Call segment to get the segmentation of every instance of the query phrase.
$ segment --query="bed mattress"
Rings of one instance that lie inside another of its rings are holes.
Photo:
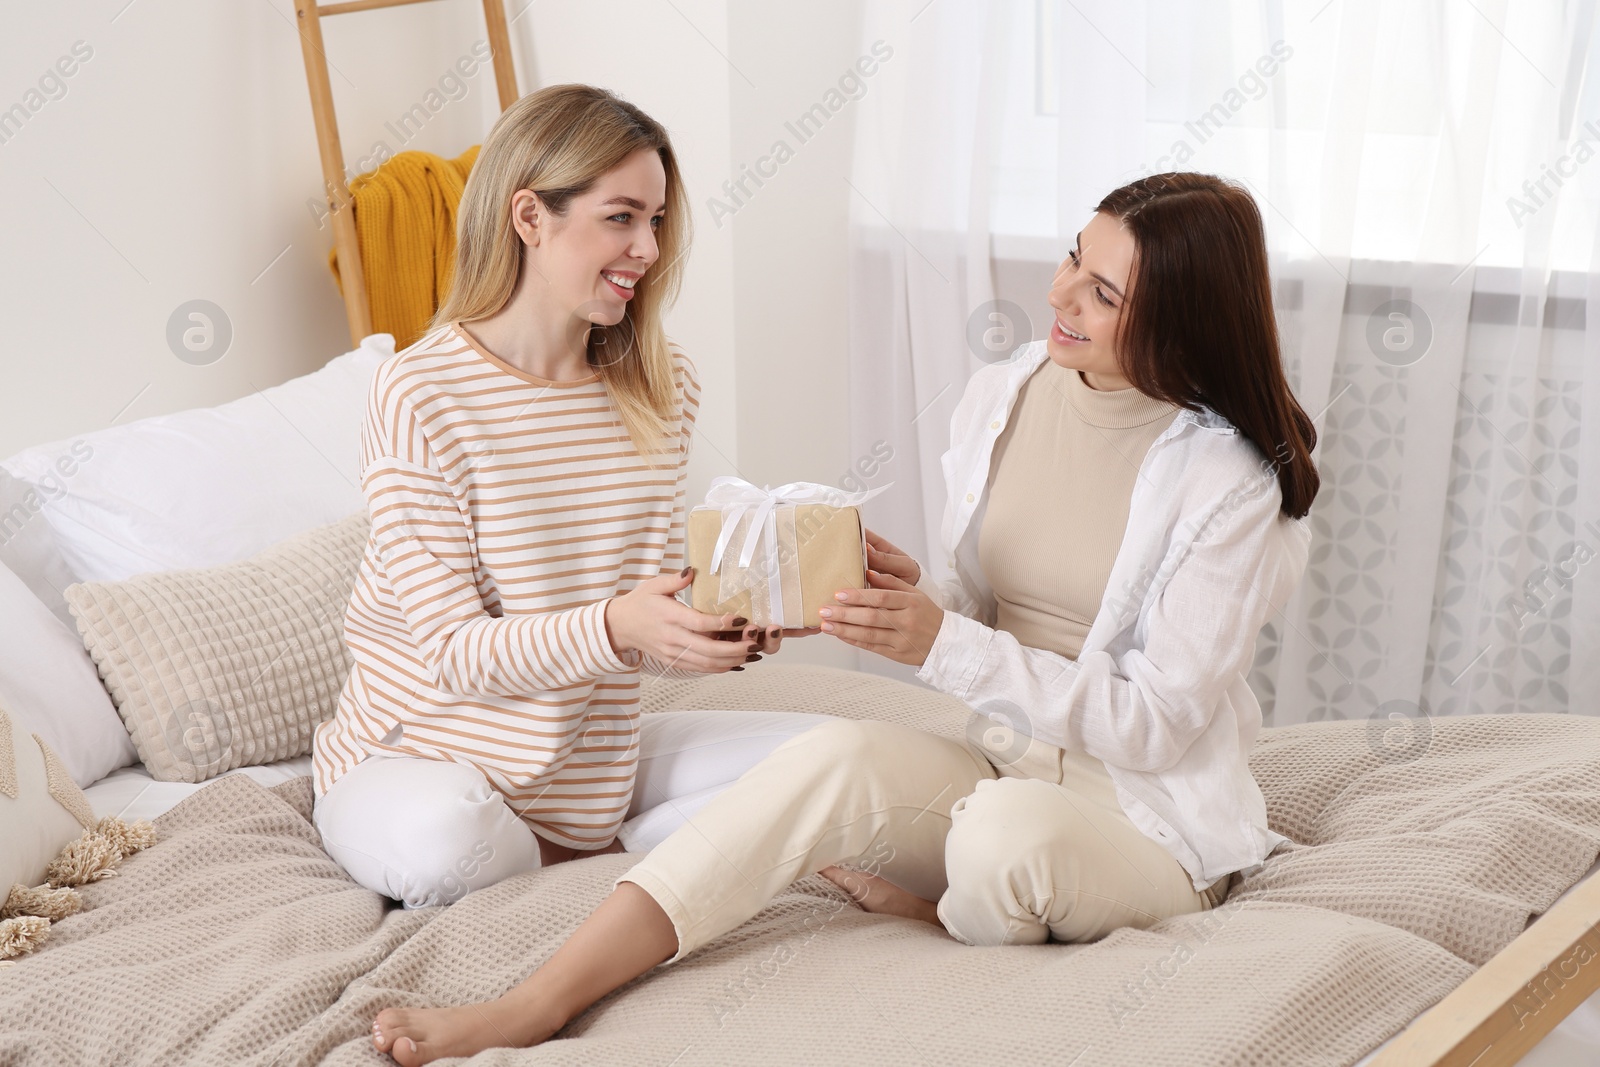
[[[83,791],[96,817],[117,816],[126,821],[153,820],[214,781],[215,778],[199,783],[163,782],[154,780],[142,762],[118,769]],[[225,774],[242,774],[268,788],[312,772],[312,758],[310,754],[269,764],[238,768]]]

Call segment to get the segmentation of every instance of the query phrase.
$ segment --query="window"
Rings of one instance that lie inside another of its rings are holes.
[[[1086,0],[1017,0],[992,176],[992,223],[997,239],[1065,238],[1081,220],[1059,220],[1059,170],[1072,164],[1061,152],[1060,131],[1075,109],[1102,108],[1141,127],[1142,158],[1115,161],[1126,178],[1168,169],[1200,170],[1246,180],[1261,203],[1276,251],[1378,261],[1432,261],[1520,269],[1528,259],[1554,270],[1589,272],[1600,213],[1600,78],[1581,76],[1592,63],[1593,42],[1574,41],[1560,4],[1520,5],[1501,27],[1473,3],[1383,6],[1368,34],[1341,25],[1346,5],[1237,0],[1229,5],[1149,0],[1134,31],[1115,27]],[[1110,92],[1073,72],[1087,49],[1138,74]]]

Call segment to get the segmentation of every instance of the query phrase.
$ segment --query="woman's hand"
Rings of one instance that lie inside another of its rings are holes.
[[[909,585],[915,586],[920,579],[921,573],[920,564],[903,551],[869,529],[864,532],[867,545],[867,568],[897,577]]]
[[[636,650],[646,653],[662,664],[701,673],[718,673],[743,669],[743,663],[759,660],[762,650],[776,651],[782,635],[757,639],[755,629],[748,626],[748,620],[731,614],[713,615],[700,612],[678,601],[675,594],[693,582],[693,567],[676,574],[666,574],[644,581],[627,593],[609,598],[604,614],[605,625],[614,649],[620,653]]]
[[[823,631],[832,633],[848,644],[882,655],[894,661],[920,667],[925,661],[943,624],[944,610],[913,584],[891,573],[868,570],[867,577],[869,588],[864,590],[848,589],[835,594],[839,605],[820,609]]]
[[[786,628],[775,626],[770,626],[764,629],[751,627],[746,630],[736,630],[724,635],[718,635],[724,640],[738,640],[741,634],[750,634],[760,646],[760,653],[770,655],[780,650],[782,639],[814,635],[821,632],[820,628]]]

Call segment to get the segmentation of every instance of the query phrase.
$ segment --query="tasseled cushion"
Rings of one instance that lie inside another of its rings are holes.
[[[108,816],[67,844],[47,868],[47,883],[33,888],[14,883],[0,908],[0,961],[32,952],[48,939],[50,924],[80,910],[83,900],[73,887],[116,875],[115,865],[126,856],[150,846],[156,840],[153,824],[143,820],[130,824],[114,816]]]
[[[43,944],[48,937],[50,919],[26,916],[0,921],[0,959],[27,954]]]
[[[115,875],[121,859],[155,843],[155,827],[145,820],[130,824],[112,815],[97,820],[90,805],[57,756],[37,734],[29,734],[0,707],[0,887],[11,887],[0,902],[0,961],[32,952],[47,940],[51,922],[66,918],[81,908],[82,899],[74,888]]]
[[[82,902],[81,896],[71,887],[58,887],[47,884],[36,888],[28,888],[19,884],[13,886],[0,911],[0,920],[15,918],[19,916],[40,917],[52,921],[57,921],[80,910]]]

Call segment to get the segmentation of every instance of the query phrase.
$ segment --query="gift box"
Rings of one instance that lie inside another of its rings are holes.
[[[885,489],[887,484],[858,494],[815,483],[796,482],[770,489],[735,478],[714,478],[704,504],[691,509],[687,517],[686,555],[696,574],[688,590],[691,607],[709,614],[738,614],[757,626],[819,627],[819,608],[834,603],[834,594],[844,588],[865,588],[866,537],[858,506]]]

